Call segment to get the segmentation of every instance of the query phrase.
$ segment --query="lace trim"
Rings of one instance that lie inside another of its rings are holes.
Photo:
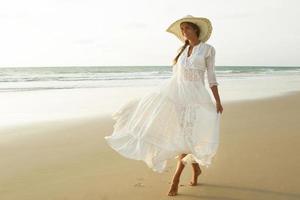
[[[202,70],[198,69],[188,68],[184,68],[183,71],[183,76],[185,80],[190,81],[202,81],[204,77],[204,72]]]

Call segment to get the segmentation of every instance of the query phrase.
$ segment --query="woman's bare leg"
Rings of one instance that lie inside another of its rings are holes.
[[[200,167],[198,163],[192,163],[193,171],[193,177],[189,184],[190,186],[194,186],[197,185],[197,179],[200,174],[201,174],[201,170]]]
[[[180,180],[180,176],[185,166],[182,162],[181,159],[185,157],[188,154],[182,154],[180,155],[179,156],[179,160],[177,164],[177,168],[175,173],[173,177],[171,187],[168,193],[168,196],[172,196],[177,195],[178,189],[178,185]]]

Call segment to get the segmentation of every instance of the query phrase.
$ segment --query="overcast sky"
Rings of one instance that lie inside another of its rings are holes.
[[[186,15],[209,18],[213,26],[213,31],[208,43],[214,46],[216,50],[216,65],[244,65],[248,66],[255,65],[278,66],[300,66],[300,23],[299,0],[210,0],[126,0],[18,0],[2,0],[0,4],[0,22],[1,26],[0,37],[0,67],[27,66],[67,66],[158,65],[170,65],[178,49],[182,44],[175,36],[165,31],[172,22]]]

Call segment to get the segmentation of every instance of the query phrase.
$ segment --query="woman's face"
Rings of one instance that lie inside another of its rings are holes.
[[[188,23],[183,22],[180,26],[182,35],[188,40],[192,39],[197,38],[196,30],[194,30],[192,26],[191,27]]]

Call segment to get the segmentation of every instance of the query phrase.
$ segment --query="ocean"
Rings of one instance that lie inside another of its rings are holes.
[[[139,66],[83,67],[36,67],[0,68],[0,108],[1,112],[0,121],[0,135],[2,128],[42,121],[57,120],[66,120],[64,119],[109,115],[129,100],[133,98],[138,98],[154,90],[170,78],[172,74],[171,66]],[[216,66],[216,74],[219,85],[218,92],[222,103],[233,101],[250,100],[274,96],[278,96],[295,91],[300,91],[300,67],[269,67],[265,66],[261,67],[241,66]],[[205,74],[206,87],[214,102],[214,98],[210,89],[207,85],[207,74]],[[226,105],[224,108],[226,112]]]
[[[172,73],[171,66],[113,66],[107,67],[103,66],[95,67],[81,66],[83,67],[30,67],[8,68],[0,68],[0,92],[10,92],[27,91],[40,90],[63,89],[88,88],[121,87],[134,86],[132,87],[154,86],[158,84],[163,80],[171,77]],[[300,67],[270,67],[264,66],[260,67],[254,66],[215,66],[216,74],[219,81],[230,80],[253,79],[261,77],[280,76],[300,76]]]

